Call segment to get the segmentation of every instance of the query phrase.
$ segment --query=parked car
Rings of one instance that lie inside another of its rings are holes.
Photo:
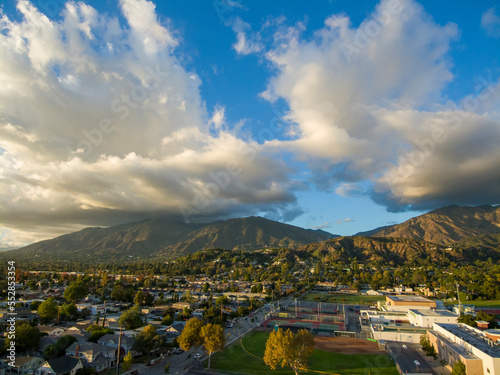
[[[201,358],[201,353],[199,352],[195,354],[194,358]]]
[[[181,354],[185,351],[181,349],[177,349],[175,352],[175,354]]]

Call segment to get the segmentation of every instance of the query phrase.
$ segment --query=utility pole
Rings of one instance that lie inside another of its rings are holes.
[[[122,327],[120,324],[120,331],[118,343],[117,356],[117,362],[116,375],[119,375],[120,357],[121,346],[122,332]]]

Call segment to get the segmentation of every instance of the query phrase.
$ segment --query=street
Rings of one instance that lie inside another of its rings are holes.
[[[139,371],[139,375],[163,375],[165,366],[168,362],[170,365],[170,370],[169,374],[179,375],[188,374],[189,368],[198,363],[198,361],[202,362],[209,357],[202,348],[195,348],[180,354],[171,354],[160,362],[152,366],[147,366],[144,364],[134,364],[131,369],[136,369]],[[254,311],[246,317],[239,318],[233,323],[233,327],[229,328],[225,328],[226,338],[226,346],[237,340],[243,335],[254,328],[259,327],[264,320],[269,310],[262,307]],[[194,358],[194,354],[199,352],[203,355],[199,360]],[[254,321],[252,324],[252,317]]]

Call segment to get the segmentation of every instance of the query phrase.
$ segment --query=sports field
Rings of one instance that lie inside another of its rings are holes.
[[[289,319],[283,318],[277,317],[279,318],[272,318],[267,320],[260,325],[263,327],[273,329],[276,325],[284,329],[289,328],[293,330],[306,329],[314,334],[335,335],[335,331],[344,331],[344,324],[339,322],[340,323],[328,323],[317,321],[311,321],[300,319]]]
[[[334,339],[320,338],[324,340],[318,344],[323,350],[317,348],[310,358],[310,369],[300,374],[317,374],[363,375],[368,373],[390,375],[398,375],[397,369],[391,359],[385,354],[367,354],[371,353],[379,353],[377,348],[362,340],[358,344],[355,339],[345,339],[341,342],[325,341]],[[273,374],[292,375],[295,373],[290,369],[278,367],[274,372],[264,363],[263,358],[265,350],[265,345],[270,332],[254,331],[246,336],[240,341],[234,343],[222,352],[213,355],[211,368],[248,374]],[[349,349],[349,353],[360,353],[358,354],[344,354],[336,351],[342,346]]]

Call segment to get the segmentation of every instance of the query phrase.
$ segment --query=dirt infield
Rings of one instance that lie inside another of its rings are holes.
[[[377,343],[366,340],[357,339],[344,337],[333,337],[315,336],[314,339],[315,344],[315,348],[332,352],[344,354],[379,354],[384,353],[379,348]]]

